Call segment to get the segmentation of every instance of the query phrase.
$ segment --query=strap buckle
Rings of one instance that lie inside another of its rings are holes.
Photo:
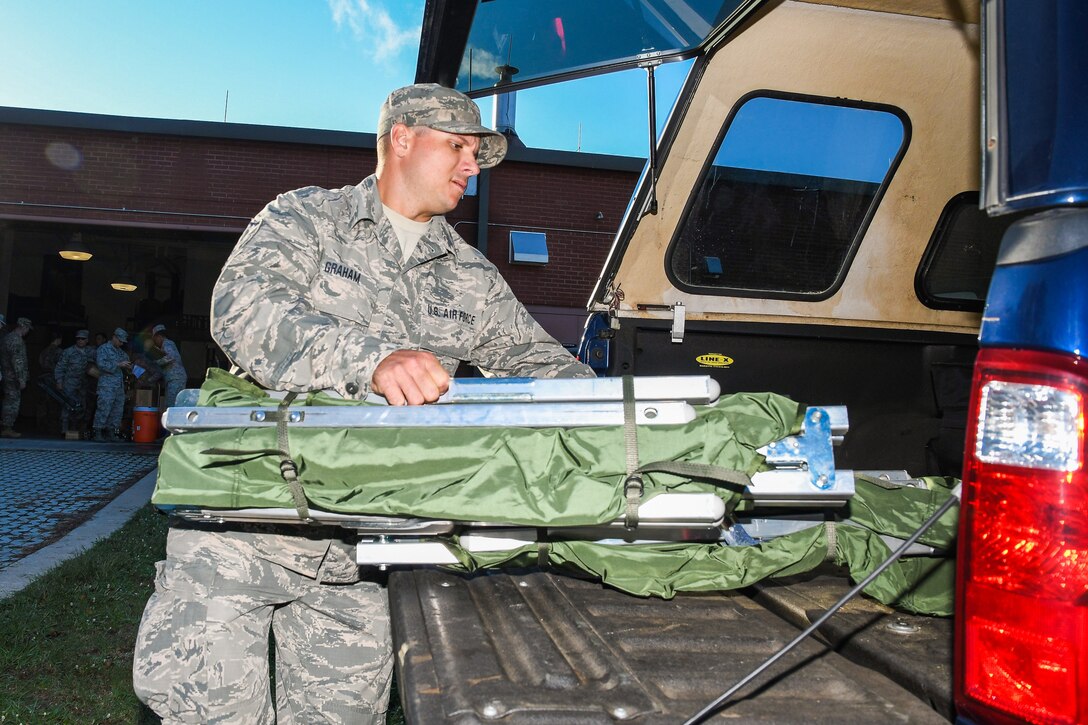
[[[280,472],[282,477],[289,482],[297,480],[298,476],[298,471],[296,462],[290,458],[283,458],[280,462]]]

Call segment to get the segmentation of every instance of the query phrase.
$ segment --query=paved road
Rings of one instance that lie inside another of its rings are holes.
[[[149,499],[159,448],[158,444],[102,443],[53,439],[0,439],[0,547],[0,597],[13,593],[44,571],[113,531]]]

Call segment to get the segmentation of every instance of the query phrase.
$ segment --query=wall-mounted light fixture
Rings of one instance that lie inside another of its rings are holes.
[[[64,259],[76,261],[86,261],[91,259],[93,255],[91,251],[83,244],[82,240],[81,233],[77,232],[72,235],[70,240],[62,245],[58,255]]]
[[[595,219],[598,221],[603,221],[605,218],[603,211],[598,211],[597,213],[596,211]]]

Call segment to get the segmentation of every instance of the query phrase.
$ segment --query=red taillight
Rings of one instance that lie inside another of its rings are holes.
[[[1079,357],[1036,352],[983,349],[976,362],[966,445],[958,559],[956,642],[956,703],[959,715],[982,722],[1088,723],[1088,474],[1086,470],[1085,422],[1088,397],[1088,364]]]

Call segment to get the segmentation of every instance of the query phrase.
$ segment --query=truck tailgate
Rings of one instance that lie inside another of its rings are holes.
[[[406,718],[412,723],[500,721],[506,723],[682,722],[796,636],[798,629],[744,593],[678,596],[670,601],[636,598],[591,582],[540,571],[464,575],[423,569],[394,572],[388,581],[398,675]],[[744,692],[719,716],[751,722],[947,722],[936,711],[894,682],[809,639],[777,665],[768,676]]]

